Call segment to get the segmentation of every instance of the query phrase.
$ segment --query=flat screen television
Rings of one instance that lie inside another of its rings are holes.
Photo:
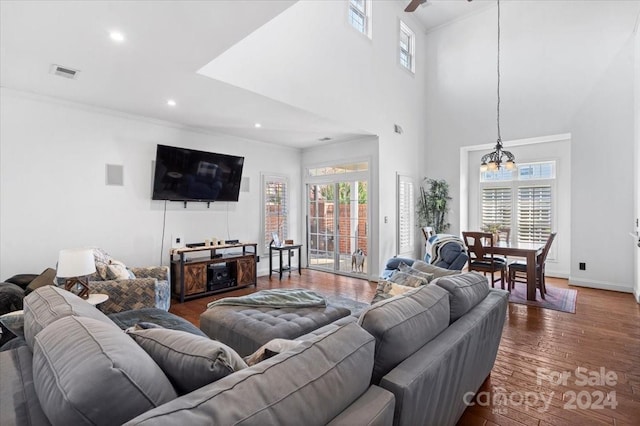
[[[223,154],[169,146],[157,144],[157,148],[152,200],[159,200],[211,202],[218,201],[238,201],[243,167],[244,157]]]

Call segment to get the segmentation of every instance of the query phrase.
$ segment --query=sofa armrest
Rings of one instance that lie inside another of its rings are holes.
[[[396,406],[394,424],[399,425],[433,424],[442,425],[455,425],[466,408],[468,403],[490,373],[495,361],[501,337],[508,304],[508,292],[492,289],[484,300],[388,373],[380,382],[380,386],[392,392],[395,396]]]
[[[147,308],[152,308],[156,307],[156,288],[157,280],[154,278],[135,278],[137,279],[97,281],[89,281],[90,293],[101,293],[109,295],[109,299],[97,306],[100,310],[106,314],[119,312],[127,310]]]
[[[348,426],[352,425],[375,426],[389,426],[393,424],[393,419],[395,403],[395,398],[392,393],[372,384],[368,390],[341,413],[328,423],[328,426]]]
[[[155,278],[160,281],[163,280],[169,281],[169,266],[153,266],[151,267],[132,267],[128,268],[135,274],[136,278]]]
[[[168,311],[170,307],[171,298],[170,285],[170,268],[167,266],[153,266],[151,267],[135,267],[130,269],[137,278],[153,278],[157,279],[156,290],[156,298],[155,307]]]

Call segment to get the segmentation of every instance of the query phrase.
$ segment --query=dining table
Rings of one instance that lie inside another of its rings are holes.
[[[502,241],[491,246],[483,246],[486,252],[496,255],[518,257],[525,258],[527,263],[527,300],[534,301],[536,300],[536,270],[537,256],[542,253],[545,243],[511,243]]]

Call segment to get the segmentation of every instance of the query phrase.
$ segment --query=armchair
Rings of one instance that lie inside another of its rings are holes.
[[[158,308],[168,312],[170,304],[170,274],[168,266],[143,267],[126,268],[123,263],[113,259],[110,255],[98,248],[94,248],[94,259],[96,263],[96,272],[89,280],[90,293],[103,293],[109,295],[109,299],[105,302],[98,306],[104,313],[112,313],[145,308]]]

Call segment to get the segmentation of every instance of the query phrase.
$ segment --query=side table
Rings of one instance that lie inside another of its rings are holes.
[[[99,304],[103,303],[109,299],[109,297],[107,294],[95,293],[91,293],[86,300],[88,303],[95,306]]]
[[[288,270],[290,276],[291,270],[291,263],[292,251],[297,249],[298,253],[298,271],[301,276],[301,249],[302,245],[300,244],[298,245],[287,245],[279,246],[269,245],[269,276],[270,278],[273,272],[278,272],[280,281],[282,279],[282,275],[284,271]],[[278,269],[273,269],[272,262],[272,256],[274,252],[279,252],[279,265]],[[283,252],[287,252],[288,265],[287,267],[283,267]]]

